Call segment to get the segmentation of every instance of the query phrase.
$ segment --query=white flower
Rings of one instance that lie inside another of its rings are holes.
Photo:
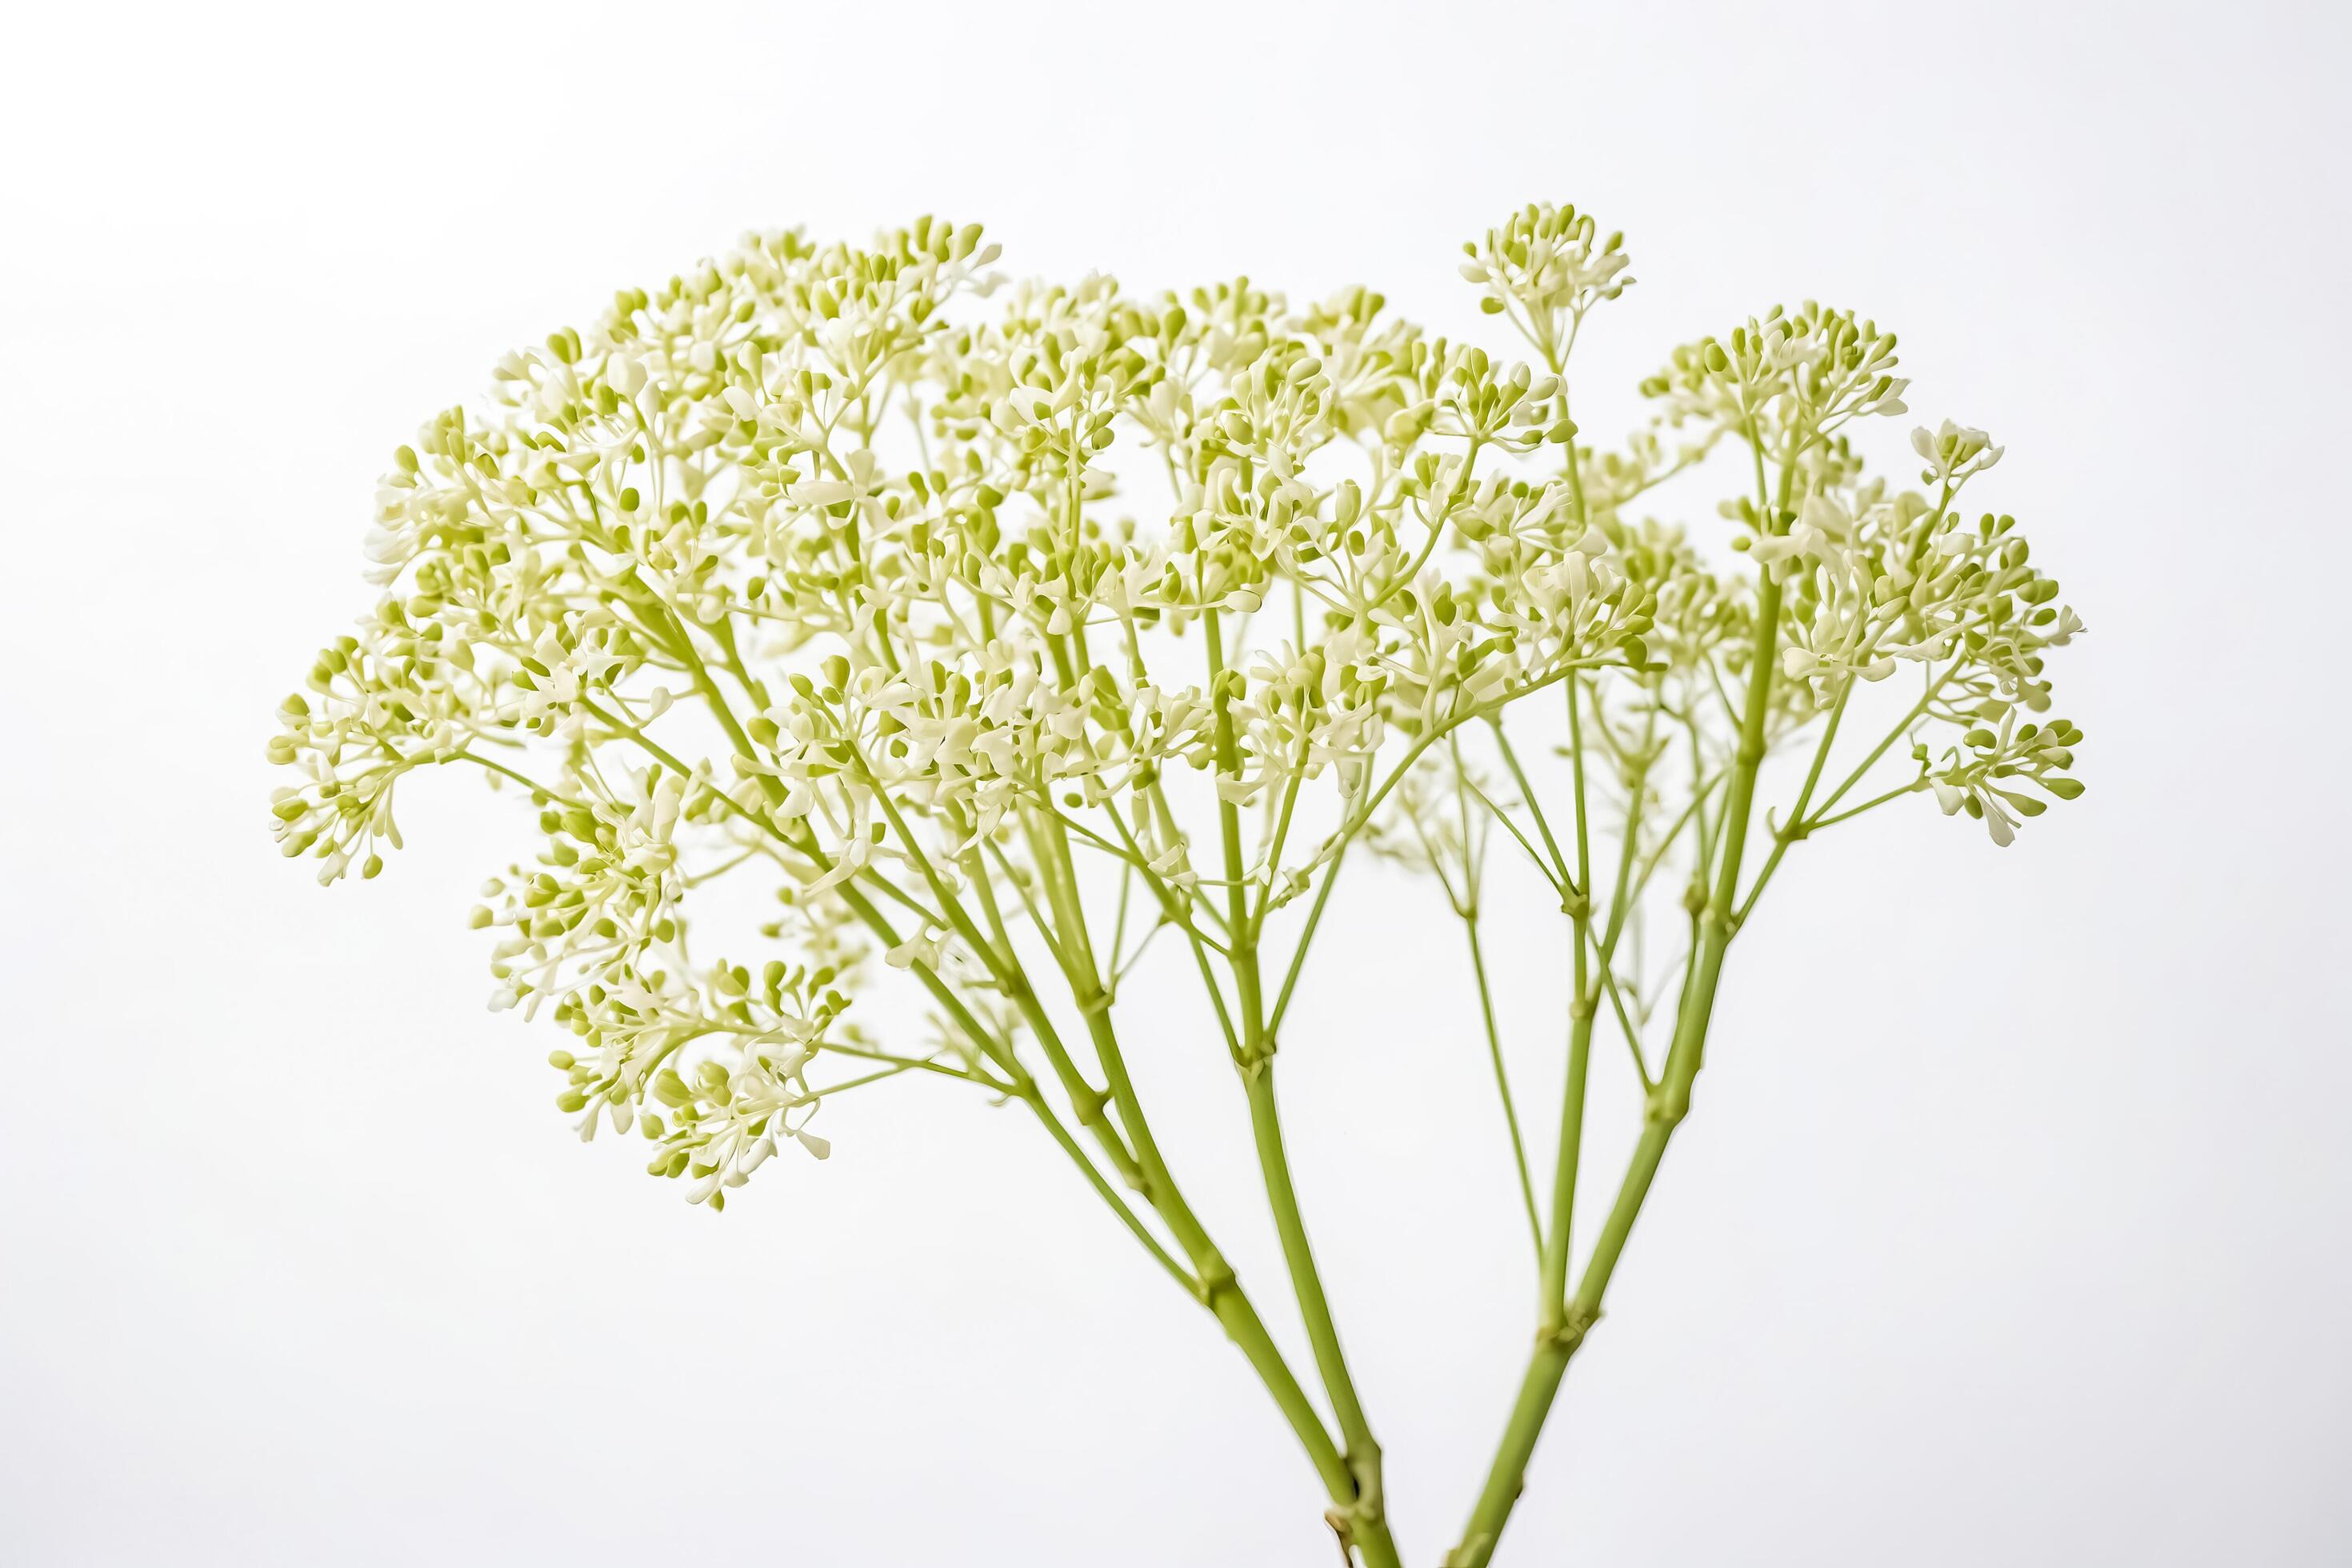
[[[1990,438],[1984,431],[1955,425],[1948,419],[1933,434],[1923,426],[1915,428],[1910,438],[1913,449],[1929,465],[1922,479],[1947,483],[1995,466],[2005,449],[1990,444]]]

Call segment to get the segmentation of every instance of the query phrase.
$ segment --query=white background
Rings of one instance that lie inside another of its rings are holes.
[[[1731,963],[1710,1071],[1540,1453],[1504,1564],[2325,1564],[2352,1560],[2352,1350],[2348,1348],[2344,626],[2345,25],[2318,5],[1134,7],[872,6],[44,7],[14,14],[2,47],[0,530],[0,1560],[12,1564],[778,1561],[808,1565],[1328,1563],[1318,1489],[1238,1357],[1107,1219],[1031,1124],[922,1082],[830,1110],[832,1162],[779,1161],[718,1220],[551,1110],[547,1031],[483,1011],[485,944],[461,920],[480,876],[525,847],[524,826],[467,778],[411,794],[411,849],[381,881],[322,892],[268,843],[263,743],[314,649],[370,602],[358,573],[374,475],[431,411],[480,392],[494,357],[763,225],[853,236],[931,210],[990,223],[1013,269],[1183,285],[1244,271],[1304,296],[1361,278],[1439,328],[1477,330],[1454,247],[1532,196],[1577,201],[1628,232],[1641,285],[1595,323],[1580,383],[1606,409],[1674,343],[1806,295],[1855,305],[1902,330],[1916,413],[1988,426],[2011,451],[1984,496],[2020,515],[2093,631],[2055,666],[2091,790],[2006,850],[1914,801],[1802,849]],[[1395,1520],[1413,1562],[1430,1564],[1465,1517],[1527,1349],[1528,1273],[1454,929],[1429,889],[1377,875],[1354,882],[1282,1059],[1304,1199],[1389,1464]],[[1280,1272],[1253,1198],[1240,1100],[1196,1018],[1151,1010],[1129,1025],[1179,1171],[1269,1308]],[[1557,1072],[1557,1021],[1530,998],[1505,1020],[1529,1082]],[[1510,964],[1547,968],[1554,931],[1533,909],[1496,933]],[[1595,1106],[1621,1149],[1634,1111],[1622,1082]]]

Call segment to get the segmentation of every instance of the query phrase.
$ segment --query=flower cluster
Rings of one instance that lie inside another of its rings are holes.
[[[1848,427],[1906,409],[1892,332],[1811,302],[1681,348],[1648,384],[1658,419],[1615,451],[1580,439],[1565,366],[1586,316],[1631,283],[1622,240],[1571,207],[1530,205],[1467,247],[1463,273],[1533,349],[1528,363],[1422,331],[1362,288],[1303,304],[1244,280],[1146,298],[1108,279],[1005,285],[978,227],[924,219],[861,247],[765,233],[500,363],[488,405],[435,416],[383,479],[366,553],[381,599],[286,703],[269,754],[299,777],[273,803],[285,852],[319,858],[322,880],[380,869],[397,782],[419,767],[467,763],[530,796],[544,844],[494,883],[475,921],[496,931],[493,1005],[551,1010],[579,1041],[559,1058],[567,1108],[656,1139],[655,1165],[716,1201],[806,1121],[829,1054],[936,1068],[1019,1091],[1024,1051],[1064,1049],[1022,954],[1042,951],[1089,1016],[1153,933],[1174,930],[1200,960],[1256,942],[1268,917],[1330,870],[1382,809],[1454,816],[1418,839],[1434,864],[1489,837],[1459,819],[1465,797],[1534,847],[1512,810],[1542,795],[1510,759],[1462,760],[1462,743],[1549,690],[1636,816],[1634,864],[1668,860],[1673,775],[1704,868],[1752,692],[1765,746],[1786,747],[1899,668],[1920,672],[1918,787],[2008,837],[2025,785],[2071,795],[2072,725],[2012,721],[2050,706],[2042,655],[2080,629],[2006,516],[1965,522],[1955,500],[2000,454],[1979,432],[1948,425],[1916,438],[1925,492],[1866,476]],[[754,970],[688,956],[688,894],[722,871],[769,878],[789,915],[765,931],[801,948]],[[1731,450],[1738,571],[1705,566],[1687,526],[1639,514],[1654,492]],[[899,1058],[862,1047],[841,1016],[858,985],[913,981],[953,1048]],[[1941,762],[1928,761],[1932,724],[1960,731]],[[1097,873],[1118,879],[1112,921]]]
[[[1487,314],[1508,316],[1553,363],[1567,357],[1576,326],[1595,304],[1616,298],[1634,281],[1624,270],[1630,262],[1618,232],[1601,238],[1596,220],[1573,207],[1532,203],[1476,241],[1465,242],[1461,277],[1484,289],[1480,309]]]
[[[2064,773],[2073,764],[2072,748],[2081,738],[2081,731],[2066,721],[2019,724],[2016,706],[1998,699],[1987,699],[1970,715],[1979,721],[1947,752],[1940,766],[1929,767],[1925,745],[1915,749],[1941,808],[1948,816],[1964,809],[1969,816],[1984,821],[1996,843],[2006,846],[2013,840],[2017,816],[2037,817],[2047,808],[2044,800],[2021,792],[2018,786],[2028,782],[2059,800],[2079,797],[2084,785]]]
[[[744,965],[718,963],[695,984],[676,974],[616,963],[564,997],[554,1018],[577,1037],[579,1049],[552,1052],[550,1062],[567,1076],[559,1108],[583,1113],[578,1126],[584,1142],[604,1123],[623,1133],[634,1127],[656,1146],[648,1173],[671,1178],[692,1176],[688,1200],[723,1209],[726,1191],[738,1187],[788,1139],[823,1160],[831,1145],[807,1128],[825,1092],[807,1077],[847,1000],[831,986],[834,972],[770,961],[756,974]]]

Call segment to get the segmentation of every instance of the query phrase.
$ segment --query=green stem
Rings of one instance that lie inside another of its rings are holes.
[[[1486,1480],[1461,1541],[1444,1561],[1444,1568],[1486,1568],[1524,1485],[1526,1470],[1568,1364],[1601,1311],[1605,1292],[1673,1133],[1688,1112],[1693,1082],[1700,1069],[1723,958],[1735,928],[1735,902],[1758,773],[1764,752],[1782,595],[1780,584],[1766,571],[1760,580],[1746,704],[1729,782],[1715,885],[1699,924],[1699,949],[1659,1083],[1648,1098],[1645,1125],[1574,1296],[1557,1323],[1543,1326]],[[1795,479],[1794,442],[1782,468],[1777,511],[1785,515]]]
[[[1832,749],[1853,688],[1851,681],[1838,695],[1803,784],[1789,813],[1789,819],[1775,832],[1773,847],[1744,900],[1738,906],[1733,923],[1735,928],[1745,921],[1792,844],[1811,831],[1804,816]]]
[[[1504,733],[1498,721],[1492,728],[1500,754],[1517,786],[1541,837],[1559,882],[1570,891],[1578,891],[1548,822],[1541,810],[1537,796],[1514,751]]]
[[[1344,1542],[1360,1551],[1368,1568],[1398,1568],[1400,1558],[1385,1520],[1381,1449],[1374,1438],[1345,1358],[1293,1186],[1275,1094],[1273,1066],[1276,1043],[1264,1035],[1265,1011],[1255,928],[1249,919],[1237,807],[1220,796],[1219,817],[1233,946],[1231,956],[1242,1026],[1242,1049],[1238,1057],[1264,1186],[1312,1352],[1340,1430],[1350,1486],[1346,1496],[1335,1496],[1334,1522]],[[1220,615],[1213,609],[1202,620],[1210,668],[1215,750],[1221,775],[1239,776],[1238,745],[1225,692]]]
[[[1588,951],[1591,915],[1589,805],[1586,791],[1580,711],[1581,680],[1572,679],[1569,684],[1569,714],[1576,826],[1577,866],[1572,883],[1576,891],[1570,902],[1572,926],[1573,963],[1570,1047],[1551,1196],[1550,1225],[1545,1237],[1539,1273],[1538,1318],[1540,1332],[1550,1333],[1559,1328],[1561,1304],[1566,1296],[1575,1194],[1580,1160],[1580,1139],[1586,1098],[1591,1037],[1597,1001],[1588,976]]]
[[[1160,1266],[1192,1297],[1208,1301],[1207,1288],[1178,1264],[1071,1136],[1010,1047],[984,1026],[939,975],[927,965],[914,965],[918,979],[982,1053],[1007,1071],[1013,1096],[1026,1105],[1112,1211]],[[895,947],[899,938],[886,918],[856,889],[843,889],[844,901],[881,941]]]
[[[1223,1256],[1180,1191],[1150,1128],[1110,1017],[1109,999],[1095,981],[1096,966],[1075,884],[1067,840],[1056,820],[1049,817],[1035,825],[1040,868],[1064,944],[1069,949],[1071,987],[1104,1072],[1111,1100],[1134,1151],[1143,1192],[1189,1257],[1204,1289],[1206,1302],[1266,1385],[1318,1468],[1337,1512],[1352,1519],[1360,1490],[1352,1439],[1348,1456],[1340,1454]],[[1394,1549],[1375,1519],[1373,1531],[1356,1530],[1369,1568],[1398,1568]]]
[[[1330,1397],[1346,1447],[1344,1458],[1349,1482],[1348,1493],[1333,1497],[1343,1533],[1362,1553],[1367,1568],[1397,1568],[1401,1559],[1386,1522],[1381,1452],[1354,1388],[1308,1240],[1289,1172],[1269,1061],[1244,1074],[1255,1147],[1269,1203],[1318,1368]]]
[[[1487,1044],[1511,1142],[1518,1181],[1539,1265],[1544,1251],[1544,1236],[1523,1138],[1505,1065],[1479,931],[1478,919],[1475,914],[1465,919]]]
[[[1916,793],[1926,786],[1923,781],[1914,780],[1885,792],[1859,805],[1828,816],[1817,816],[1805,825],[1808,835],[1848,820],[1903,795]]]

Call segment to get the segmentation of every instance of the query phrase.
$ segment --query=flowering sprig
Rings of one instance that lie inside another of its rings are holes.
[[[1680,347],[1644,385],[1657,414],[1617,448],[1592,446],[1574,417],[1569,363],[1589,318],[1632,282],[1622,239],[1575,209],[1536,204],[1466,245],[1463,273],[1533,358],[1427,334],[1362,288],[1302,305],[1245,279],[1149,297],[1106,279],[1004,284],[980,229],[924,219],[861,247],[765,233],[500,363],[487,406],[443,412],[394,456],[366,548],[377,605],[320,656],[268,750],[297,779],[272,800],[281,846],[334,880],[400,844],[392,804],[409,773],[466,764],[532,802],[540,844],[488,885],[473,922],[494,932],[492,1005],[552,1018],[566,1113],[653,1143],[648,1167],[716,1209],[787,1142],[825,1155],[811,1121],[827,1097],[896,1077],[947,1078],[1026,1110],[1162,1269],[1215,1316],[1262,1378],[1319,1475],[1342,1546],[1372,1568],[1397,1563],[1380,1463],[1293,1190],[1273,1085],[1313,940],[1352,851],[1366,847],[1431,872],[1463,926],[1538,1280],[1538,1342],[1486,1487],[1449,1564],[1475,1568],[1492,1554],[1567,1361],[1582,1342],[1699,1072],[1726,954],[1794,846],[1905,795],[1927,794],[2010,843],[2018,820],[2074,795],[2074,726],[2053,716],[2045,655],[2082,630],[2008,516],[1961,510],[2002,449],[1953,423],[1913,436],[1921,490],[1866,470],[1867,419],[1907,412],[1893,332],[1810,301]],[[1234,1061],[1322,1404],[1306,1389],[1167,1164],[1129,1064],[1122,983],[1142,963],[1179,965],[1202,984],[1202,1029]],[[1569,1072],[1550,1158],[1513,1100],[1480,925],[1490,877],[1537,877],[1560,909]],[[1642,1134],[1616,1200],[1575,1270],[1570,1245],[1591,1039],[1603,1021],[1623,1037],[1643,1088]],[[762,881],[774,915],[720,944],[757,957],[698,959],[719,879]],[[911,1050],[861,1030],[856,998],[889,987],[918,999],[930,1022]],[[1717,470],[1732,481],[1708,525],[1651,517],[1654,498]],[[1728,526],[1730,564],[1709,567],[1698,540]]]

